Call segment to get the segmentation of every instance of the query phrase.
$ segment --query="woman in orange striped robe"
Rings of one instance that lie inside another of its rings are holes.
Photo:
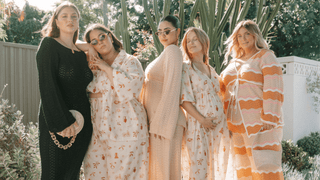
[[[235,164],[238,180],[244,180],[250,179],[255,180],[271,179],[274,180],[283,179],[283,174],[281,166],[282,149],[281,144],[284,123],[282,114],[283,94],[283,86],[282,69],[273,52],[269,50],[268,45],[264,39],[256,23],[250,20],[239,22],[232,34],[226,42],[228,47],[224,63],[228,65],[225,70],[221,73],[220,78],[221,84],[220,88],[224,99],[224,109],[226,113],[228,126],[233,135],[235,158]],[[228,63],[229,55],[233,58]]]

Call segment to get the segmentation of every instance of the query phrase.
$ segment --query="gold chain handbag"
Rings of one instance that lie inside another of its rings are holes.
[[[57,139],[54,133],[50,131],[49,132],[50,134],[52,139],[57,146],[61,149],[65,150],[71,147],[72,145],[75,141],[75,139],[78,133],[82,130],[84,123],[84,119],[82,115],[79,111],[74,110],[70,110],[70,111],[76,120],[77,124],[78,122],[78,127],[73,126],[75,129],[75,134],[67,145],[64,145],[60,144],[60,143]]]

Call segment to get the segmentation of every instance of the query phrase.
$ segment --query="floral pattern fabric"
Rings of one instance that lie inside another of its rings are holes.
[[[110,82],[105,72],[92,68],[94,76],[93,81],[88,85],[87,90],[91,93],[102,93],[102,98],[90,98],[93,129],[93,135],[84,163],[84,167],[86,179],[148,179],[149,161],[149,155],[148,151],[149,143],[149,137],[146,111],[138,99],[142,86],[144,78],[144,73],[140,63],[135,57],[128,55],[123,49],[116,58],[111,66],[113,69],[113,86]]]
[[[210,77],[200,71],[190,62],[186,62],[183,66],[182,77],[181,104],[185,101],[191,102],[202,115],[206,117],[219,117],[214,121],[218,124],[216,128],[207,132],[195,118],[188,114],[187,115],[187,128],[185,134],[185,139],[184,141],[186,145],[183,149],[183,175],[184,179],[225,179],[227,168],[230,145],[230,141],[229,132],[223,109],[223,104],[218,94],[220,89],[219,78],[213,67],[210,66]]]

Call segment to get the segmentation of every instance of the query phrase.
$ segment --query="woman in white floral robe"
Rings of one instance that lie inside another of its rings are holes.
[[[140,62],[134,57],[128,54],[122,49],[122,45],[110,30],[99,24],[95,24],[87,29],[85,36],[87,43],[90,43],[99,54],[101,58],[95,58],[95,61],[90,61],[90,66],[94,75],[93,81],[88,85],[87,89],[90,93],[91,110],[93,127],[93,131],[92,140],[86,155],[84,162],[85,177],[92,180],[99,179],[121,180],[125,179],[129,180],[138,179],[148,179],[148,162],[149,156],[148,152],[149,142],[146,111],[138,99],[143,83],[144,77],[144,73]]]
[[[224,114],[222,101],[218,95],[220,89],[219,82],[219,77],[213,67],[208,64],[208,57],[209,39],[205,32],[197,28],[190,28],[186,33],[182,41],[182,49],[184,53],[186,62],[183,63],[181,101],[182,107],[187,111],[187,128],[184,136],[184,140],[185,145],[183,149],[183,178],[188,180],[191,179],[202,180],[206,179],[210,180],[214,179],[219,180],[225,179],[226,175],[230,145],[230,141],[229,132]]]

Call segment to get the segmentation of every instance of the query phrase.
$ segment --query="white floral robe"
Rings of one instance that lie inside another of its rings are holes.
[[[191,102],[198,111],[201,114],[206,117],[218,117],[218,119],[213,122],[219,123],[216,128],[207,132],[195,118],[188,114],[187,115],[187,128],[185,133],[182,160],[183,158],[182,172],[184,180],[206,180],[204,179],[213,180],[221,180],[225,179],[226,175],[230,145],[230,141],[229,132],[223,109],[223,105],[218,93],[220,88],[218,77],[213,67],[209,66],[210,70],[211,78],[210,78],[199,70],[190,62],[185,62],[183,65],[182,77],[181,104],[185,101]]]
[[[113,69],[113,80],[114,86],[111,85],[106,72],[95,69],[92,69],[94,76],[93,81],[88,85],[87,90],[92,93],[103,93],[102,98],[90,98],[91,106],[91,112],[93,127],[93,136],[84,161],[85,178],[90,180],[101,179],[119,180],[125,179],[129,180],[138,179],[148,179],[148,162],[149,156],[148,152],[149,142],[149,138],[146,113],[144,108],[138,99],[142,86],[144,78],[144,73],[140,62],[134,57],[122,50],[116,58],[111,66]]]

